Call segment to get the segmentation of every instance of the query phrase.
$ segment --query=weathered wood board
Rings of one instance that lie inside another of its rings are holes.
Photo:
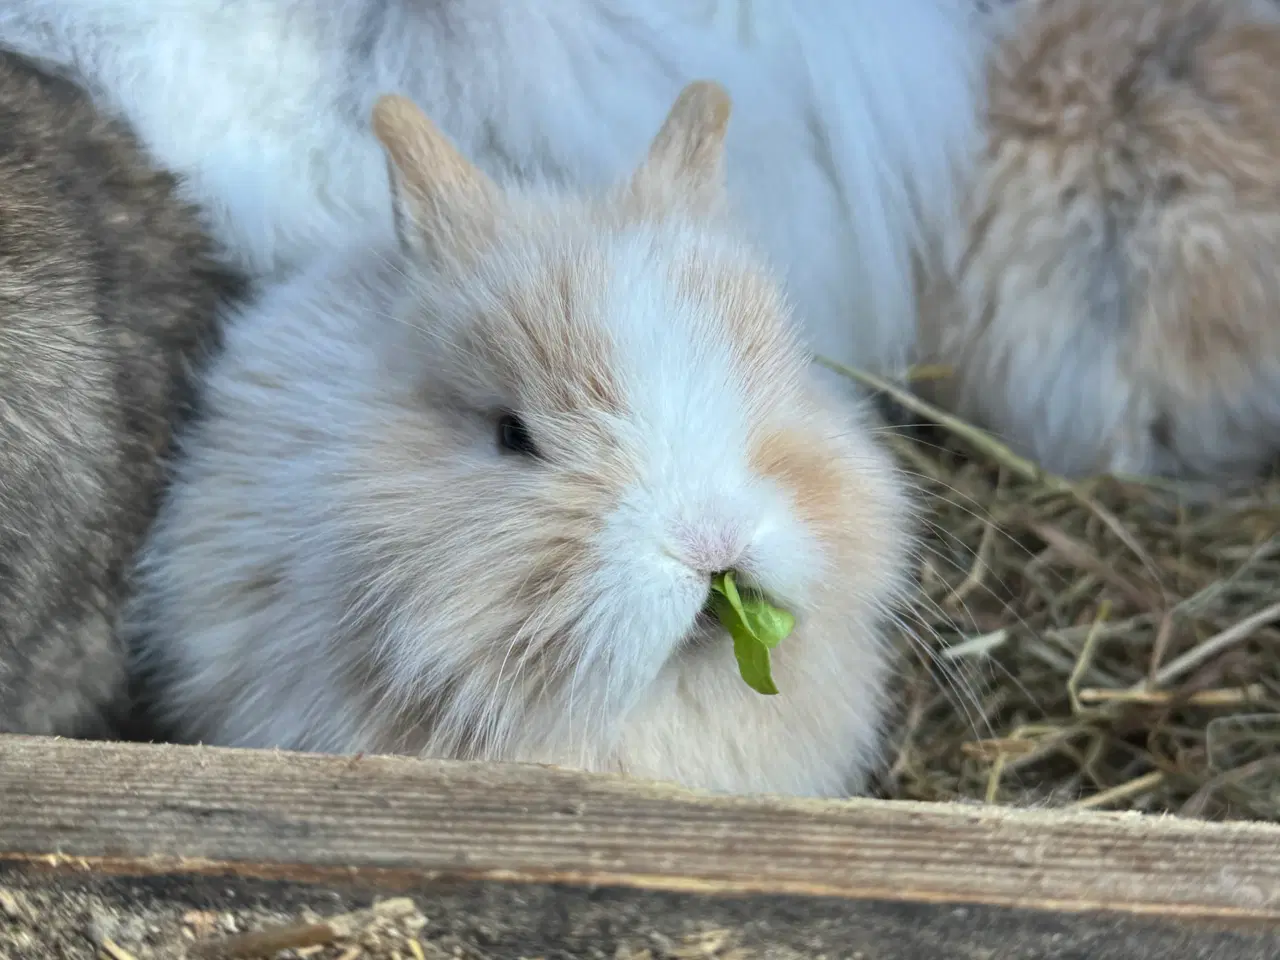
[[[19,892],[27,903],[93,902],[161,918],[198,910],[267,909],[287,913],[308,904],[323,915],[369,904],[376,896],[411,895],[429,922],[423,936],[452,937],[454,955],[511,957],[684,956],[672,943],[703,932],[728,931],[717,943],[739,960],[757,957],[860,957],[870,960],[1037,958],[1118,958],[1280,958],[1280,825],[1211,823],[1120,814],[1050,812],[860,800],[835,802],[710,797],[663,785],[541,767],[0,737],[0,888]],[[50,956],[71,956],[67,948],[41,943],[38,923],[27,936]]]

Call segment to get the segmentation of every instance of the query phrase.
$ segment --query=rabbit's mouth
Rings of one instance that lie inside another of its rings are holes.
[[[725,638],[725,630],[711,610],[709,600],[695,617],[680,646],[681,652],[692,652],[706,649],[717,643],[722,642]]]

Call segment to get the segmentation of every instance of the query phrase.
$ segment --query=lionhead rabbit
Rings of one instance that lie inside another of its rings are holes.
[[[841,361],[872,367],[902,365],[915,335],[910,251],[922,224],[932,222],[950,202],[954,160],[976,131],[974,93],[984,40],[967,0],[505,0],[326,0],[8,0],[0,6],[0,42],[74,70],[111,109],[122,110],[163,165],[184,175],[186,190],[207,210],[214,232],[254,271],[293,269],[367,222],[389,223],[382,152],[368,125],[369,111],[381,91],[400,93],[419,103],[485,172],[600,187],[622,176],[684,84],[703,75],[721,81],[738,104],[725,172],[743,223],[777,265],[812,348]]]
[[[175,198],[173,180],[153,169],[126,130],[101,118],[79,91],[13,55],[0,55],[0,396],[0,732],[73,736],[114,736],[127,719],[126,655],[116,629],[131,559],[155,509],[173,422],[186,402],[186,367],[213,334],[219,301],[237,285],[214,267],[195,213]]]
[[[811,381],[774,280],[736,235],[722,206],[721,153],[730,102],[718,84],[694,83],[677,99],[643,163],[630,179],[593,193],[504,186],[480,173],[411,102],[392,96],[377,103],[373,122],[390,158],[400,238],[327,256],[230,322],[226,348],[202,385],[202,417],[185,436],[175,478],[143,562],[133,631],[163,722],[181,739],[236,745],[546,762],[662,778],[715,789],[835,794],[859,787],[875,753],[886,665],[885,622],[904,582],[912,525],[903,486],[852,406]],[[703,612],[712,575],[729,567],[797,616],[795,631],[773,652],[777,697],[758,694],[740,678],[729,637]]]
[[[957,369],[942,397],[1056,471],[1071,475],[1105,472],[1168,475],[1233,483],[1250,479],[1280,448],[1280,9],[1265,0],[1049,0],[1029,4],[990,64],[987,150],[973,182],[966,221],[946,242],[946,261],[927,297],[924,350]]]

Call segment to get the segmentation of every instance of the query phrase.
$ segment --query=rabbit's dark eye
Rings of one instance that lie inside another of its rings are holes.
[[[504,452],[512,453],[530,457],[539,457],[539,452],[531,436],[527,427],[520,417],[513,413],[507,412],[500,415],[497,424],[497,436],[499,448]]]

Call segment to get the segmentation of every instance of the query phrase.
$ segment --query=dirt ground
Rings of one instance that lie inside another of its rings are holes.
[[[92,957],[102,960],[147,960],[165,958],[271,958],[277,960],[485,960],[497,956],[486,942],[501,938],[497,930],[486,930],[483,924],[461,935],[431,924],[412,898],[387,898],[369,908],[346,911],[341,903],[288,909],[262,902],[250,904],[224,904],[228,909],[186,909],[171,900],[143,898],[125,908],[116,898],[85,890],[49,892],[0,886],[0,959],[35,960]],[[702,934],[647,945],[622,943],[596,955],[611,960],[747,960],[747,954],[732,950],[729,930],[710,930]]]
[[[1064,960],[1271,960],[1280,955],[1280,931],[1148,920],[1134,916],[1048,913],[979,907],[861,902],[806,897],[710,898],[673,893],[481,883],[451,885],[409,897],[373,898],[285,883],[211,877],[128,879],[93,876],[57,878],[0,868],[0,960],[534,960]]]

